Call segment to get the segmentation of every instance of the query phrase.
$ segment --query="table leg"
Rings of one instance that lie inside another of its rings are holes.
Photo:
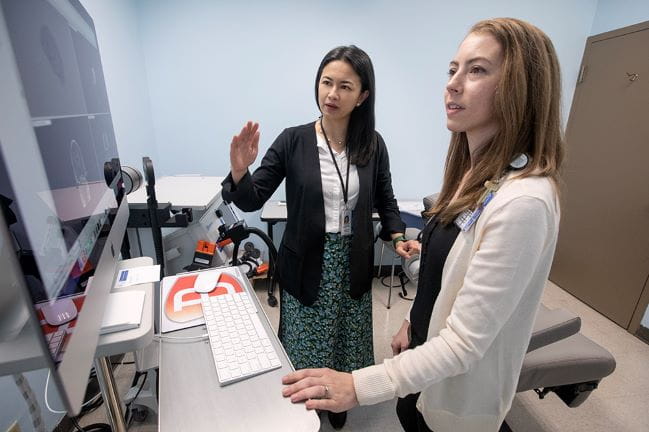
[[[267,230],[268,236],[269,236],[271,240],[275,240],[273,238],[273,228],[274,222],[267,222]]]
[[[110,423],[114,432],[126,432],[127,430],[124,418],[124,414],[115,380],[107,357],[95,358],[95,368],[102,395],[104,399],[105,404]]]

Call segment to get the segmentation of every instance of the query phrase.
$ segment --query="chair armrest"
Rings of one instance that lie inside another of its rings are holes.
[[[533,351],[539,348],[553,343],[571,336],[579,332],[581,324],[581,319],[573,313],[562,308],[551,310],[541,304],[535,321],[530,341],[527,352]]]

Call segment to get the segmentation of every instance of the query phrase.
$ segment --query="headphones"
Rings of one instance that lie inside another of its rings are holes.
[[[520,170],[526,167],[531,159],[527,154],[523,153],[519,154],[510,162],[509,167],[512,170]]]

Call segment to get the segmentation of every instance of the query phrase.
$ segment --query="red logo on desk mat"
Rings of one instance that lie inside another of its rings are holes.
[[[198,275],[192,275],[178,278],[173,285],[166,298],[164,310],[166,315],[169,320],[181,323],[190,321],[199,318],[203,316],[201,305],[200,295],[194,291],[194,284]],[[231,294],[245,292],[237,278],[228,273],[223,272],[220,275],[215,289],[207,295],[214,296],[231,293]]]

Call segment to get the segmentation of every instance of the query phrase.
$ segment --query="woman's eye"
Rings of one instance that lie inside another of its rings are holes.
[[[473,66],[471,69],[471,73],[483,73],[487,71],[482,67],[480,66]]]
[[[454,75],[456,72],[456,70],[454,69],[449,69],[447,73],[449,77]]]

